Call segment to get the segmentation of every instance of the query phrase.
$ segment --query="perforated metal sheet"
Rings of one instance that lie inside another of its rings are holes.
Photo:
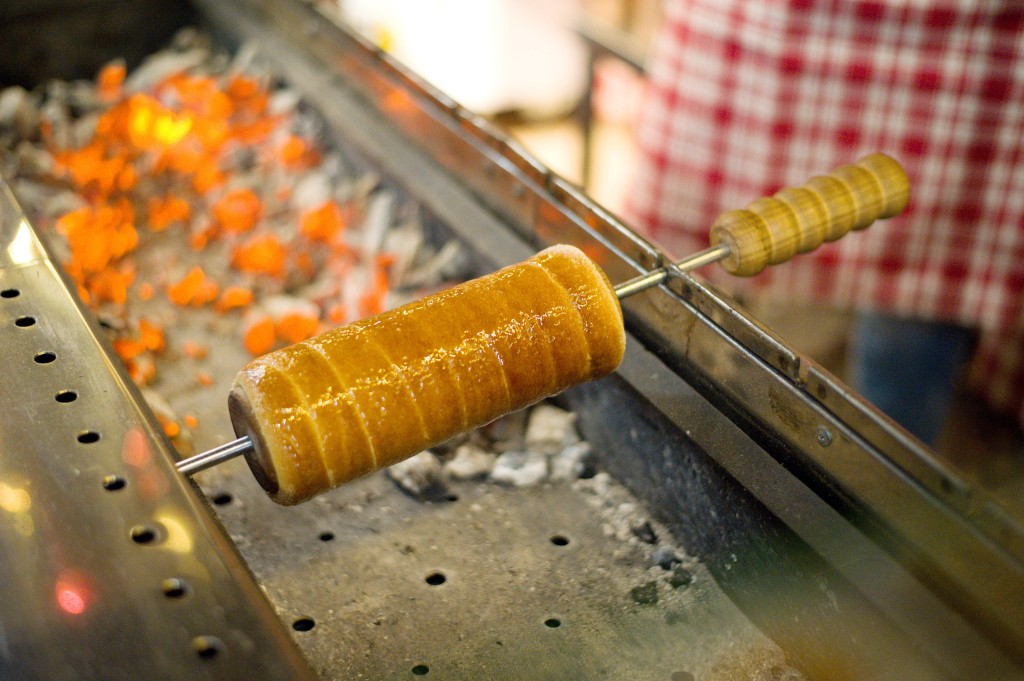
[[[165,679],[272,678],[310,678],[308,669],[251,577],[193,489],[174,471],[168,446],[94,327],[77,305],[4,184],[0,183],[0,344],[3,366],[0,417],[0,679],[136,679],[148,669]]]

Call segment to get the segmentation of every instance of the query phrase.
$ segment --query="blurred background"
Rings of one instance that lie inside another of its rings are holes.
[[[613,212],[622,213],[636,161],[635,124],[643,99],[645,61],[658,32],[660,12],[659,0],[340,0],[337,8],[345,20],[467,108],[487,116],[507,130],[554,171],[585,188],[589,194]],[[1024,442],[1018,422],[994,413],[971,395],[961,391],[936,447],[939,454],[994,493],[1008,507],[1024,515]],[[846,379],[847,335],[853,316],[842,310],[747,299],[741,301],[756,317],[840,378]]]

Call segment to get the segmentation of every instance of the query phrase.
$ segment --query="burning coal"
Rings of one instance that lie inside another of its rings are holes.
[[[15,86],[0,93],[0,159],[3,173],[56,253],[81,298],[109,328],[114,348],[139,386],[154,384],[164,363],[182,357],[201,361],[211,340],[174,337],[180,314],[196,308],[234,319],[244,347],[252,356],[305,339],[327,328],[379,312],[441,283],[458,254],[454,244],[437,252],[426,243],[413,210],[400,205],[372,174],[357,171],[351,162],[326,144],[321,120],[244,47],[233,59],[214,52],[200,32],[182,31],[169,48],[152,56],[130,75],[122,62],[111,62],[90,82],[53,82],[31,93]],[[177,419],[165,414],[165,430],[172,436],[182,431]],[[206,371],[198,370],[195,381],[204,386],[214,382]]]

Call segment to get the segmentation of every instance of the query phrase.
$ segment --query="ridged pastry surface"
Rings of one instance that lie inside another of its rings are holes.
[[[389,465],[576,384],[613,372],[623,357],[625,341],[621,309],[612,286],[601,269],[575,247],[555,245],[528,260],[376,316],[335,329],[311,339],[255,359],[238,373],[229,402],[235,432],[252,438],[256,450],[248,459],[255,475],[276,502],[292,505],[360,476]]]

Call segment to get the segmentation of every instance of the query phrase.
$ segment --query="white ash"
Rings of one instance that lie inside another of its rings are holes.
[[[141,391],[143,397],[150,408],[156,416],[160,419],[168,421],[177,421],[177,415],[174,409],[164,396],[155,390],[143,388]]]
[[[567,446],[550,458],[550,479],[555,482],[571,482],[581,477],[587,466],[592,450],[590,443],[582,441]]]
[[[670,570],[676,565],[682,562],[681,558],[674,547],[664,545],[657,547],[651,557],[651,562],[664,570]]]
[[[320,308],[316,303],[308,299],[284,294],[279,294],[265,298],[253,308],[257,313],[262,312],[266,314],[276,321],[289,314],[297,314],[318,319],[320,315]]]
[[[268,112],[273,115],[281,115],[292,114],[298,106],[301,100],[301,95],[295,90],[288,88],[282,88],[271,95],[268,104]]]
[[[71,144],[72,138],[70,113],[64,101],[66,92],[54,87],[49,87],[46,98],[39,107],[39,117],[42,123],[50,127],[50,137],[51,143],[60,148],[68,148]]]
[[[159,83],[175,74],[188,71],[204,64],[210,57],[210,49],[204,46],[191,49],[182,52],[166,50],[153,54],[127,76],[124,85],[125,92],[133,93],[151,90]]]
[[[433,491],[445,484],[445,473],[441,463],[435,454],[428,449],[414,456],[388,468],[386,473],[402,490],[416,498],[424,498],[431,495]]]
[[[4,89],[0,94],[0,129],[10,129],[17,138],[29,137],[38,127],[38,112],[33,95],[20,86],[12,86]]]
[[[388,232],[385,236],[383,246],[384,251],[394,254],[395,260],[391,270],[391,280],[395,287],[403,287],[408,274],[414,268],[417,258],[423,253],[425,238],[422,228],[417,222],[405,221]]]
[[[362,248],[364,252],[373,253],[380,251],[386,232],[393,222],[396,197],[392,191],[381,190],[370,197],[364,221],[364,226],[362,234]]]
[[[327,172],[321,167],[308,172],[293,186],[293,201],[296,207],[302,210],[318,207],[331,198],[332,191],[331,180]]]
[[[669,589],[679,588],[693,581],[683,574],[675,575],[674,568],[679,567],[688,572],[696,566],[696,559],[688,556],[684,550],[665,541],[672,536],[668,529],[647,514],[642,504],[623,486],[616,481],[606,472],[599,472],[591,479],[579,479],[573,483],[574,489],[581,493],[586,502],[601,515],[603,533],[623,543],[622,558],[635,561],[639,565],[646,568],[648,577],[663,581]],[[650,528],[649,534],[659,540],[656,545],[646,541],[648,532],[638,533],[636,528]]]
[[[547,458],[543,453],[526,451],[512,451],[500,455],[497,459],[490,475],[492,481],[501,484],[519,488],[535,486],[545,481],[548,476],[548,463]]]
[[[549,404],[540,404],[531,411],[525,435],[526,447],[532,451],[538,451],[548,454],[555,454],[570,445],[579,442],[580,438],[575,428],[576,414],[559,408]]]
[[[236,51],[233,56],[228,70],[233,73],[248,73],[252,71],[261,60],[259,44],[252,40],[248,40],[241,45]]]
[[[498,419],[485,426],[482,431],[491,442],[494,450],[500,453],[505,451],[520,450],[525,449],[525,432],[528,414],[528,410],[519,410]]]
[[[497,456],[474,443],[466,443],[456,447],[453,457],[444,464],[444,468],[452,479],[459,480],[469,480],[487,477],[495,466]]]
[[[15,148],[15,161],[17,165],[19,176],[36,178],[45,177],[53,174],[55,169],[55,162],[53,156],[45,149],[36,146],[24,140]]]
[[[419,266],[405,274],[401,283],[402,287],[420,287],[435,281],[459,279],[464,279],[468,255],[460,242],[452,240],[447,242],[435,253],[431,255]]]

